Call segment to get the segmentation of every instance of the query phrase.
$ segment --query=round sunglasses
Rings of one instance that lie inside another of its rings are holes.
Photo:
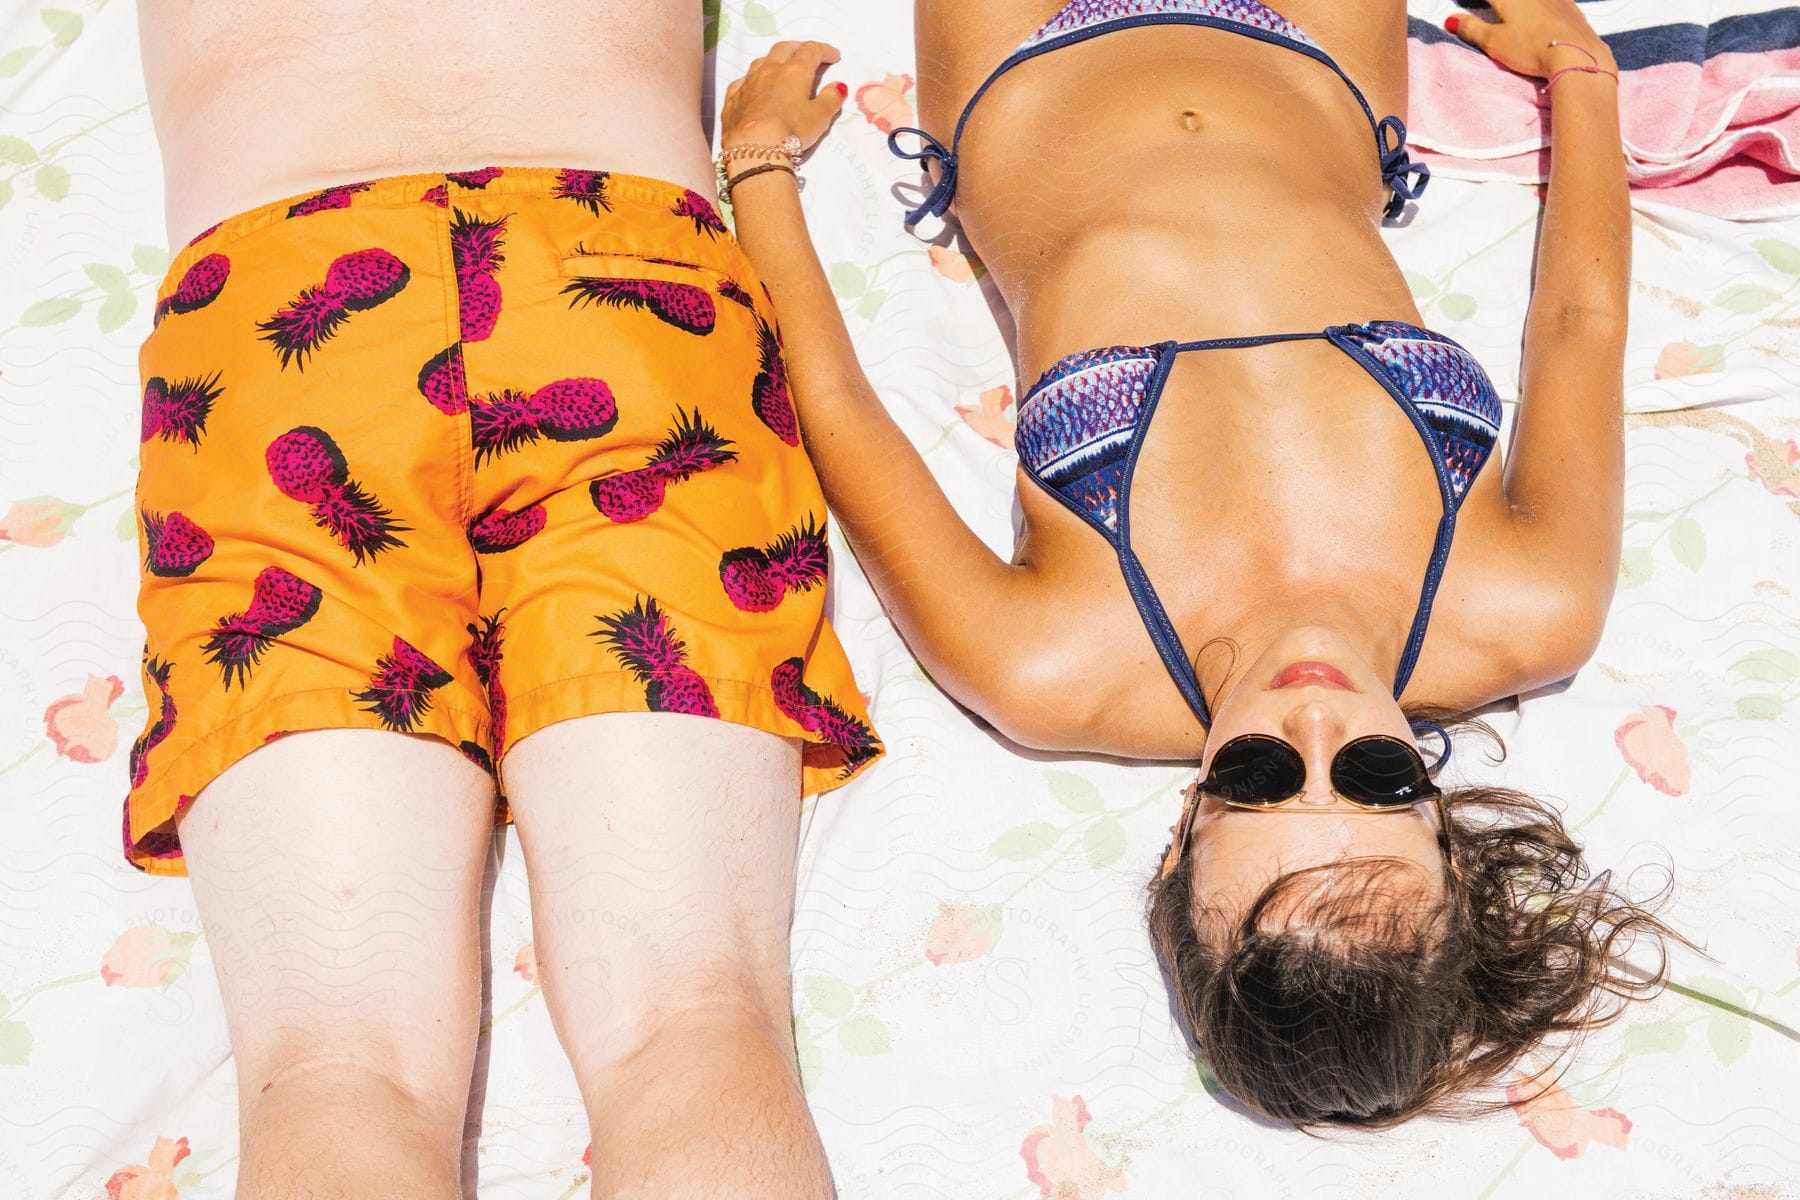
[[[1330,769],[1331,792],[1360,809],[1381,810],[1405,808],[1440,795],[1417,748],[1395,737],[1376,734],[1350,740],[1334,755]],[[1214,754],[1208,775],[1198,784],[1201,792],[1215,796],[1229,806],[1261,810],[1282,806],[1303,792],[1306,781],[1306,764],[1300,752],[1285,740],[1268,735],[1248,734],[1231,739]]]

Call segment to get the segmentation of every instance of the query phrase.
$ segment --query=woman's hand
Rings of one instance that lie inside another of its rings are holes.
[[[841,60],[835,48],[822,42],[779,42],[750,66],[744,77],[728,85],[721,114],[721,146],[778,145],[790,136],[798,138],[803,150],[810,149],[832,125],[847,97],[848,88],[840,82],[814,92],[820,70]]]
[[[1496,20],[1488,21],[1470,14],[1453,15],[1445,20],[1446,29],[1508,69],[1527,76],[1545,78],[1566,67],[1596,65],[1616,73],[1617,65],[1610,51],[1581,14],[1573,0],[1489,0]],[[1568,45],[1551,46],[1552,42],[1572,43],[1589,51],[1597,62]]]

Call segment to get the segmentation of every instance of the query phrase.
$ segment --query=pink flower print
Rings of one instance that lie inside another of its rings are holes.
[[[122,933],[105,953],[99,972],[105,985],[132,988],[166,987],[177,979],[188,967],[197,933],[174,933],[157,924],[133,925]]]
[[[1121,1172],[1107,1166],[1087,1143],[1084,1132],[1092,1119],[1081,1096],[1071,1098],[1053,1097],[1051,1124],[1033,1129],[1021,1143],[1020,1154],[1025,1163],[1027,1177],[1045,1200],[1102,1200],[1107,1192],[1124,1191],[1128,1184]]]
[[[1638,712],[1626,718],[1615,730],[1615,742],[1626,762],[1645,783],[1670,796],[1680,796],[1686,792],[1690,783],[1690,767],[1687,749],[1672,727],[1676,712],[1665,706],[1642,706]]]
[[[1792,498],[1800,498],[1800,447],[1795,440],[1777,441],[1771,438],[1759,438],[1745,458],[1751,474],[1772,494]]]
[[[1613,1108],[1587,1109],[1579,1107],[1562,1087],[1553,1084],[1540,1094],[1531,1083],[1516,1083],[1507,1088],[1507,1097],[1521,1123],[1539,1143],[1561,1159],[1580,1157],[1594,1141],[1624,1150],[1633,1124],[1626,1115]]]
[[[1014,450],[1015,419],[1007,414],[1015,401],[1010,386],[1003,385],[982,392],[974,405],[955,405],[957,414],[977,433],[995,446],[1008,450]]]
[[[945,903],[940,907],[927,932],[923,954],[933,966],[953,965],[981,958],[991,950],[999,935],[1001,924],[998,908]]]
[[[104,1185],[108,1200],[181,1200],[174,1180],[174,1170],[190,1153],[188,1138],[173,1139],[157,1136],[146,1163],[121,1167],[108,1178]]]
[[[0,520],[0,541],[11,541],[24,546],[44,548],[56,545],[66,537],[74,521],[84,510],[81,506],[51,497],[41,497],[14,503]]]
[[[857,107],[865,119],[884,135],[896,128],[914,125],[915,119],[914,108],[907,96],[915,84],[912,75],[889,73],[882,80],[863,85],[856,90],[855,97]]]
[[[1723,348],[1717,345],[1701,346],[1685,342],[1677,342],[1665,346],[1657,360],[1654,373],[1656,379],[1676,378],[1705,373],[1716,373],[1723,369]]]
[[[82,763],[97,763],[109,758],[117,747],[118,737],[117,723],[110,711],[111,705],[123,695],[124,685],[118,677],[89,675],[83,691],[79,694],[63,696],[48,706],[44,714],[46,731],[58,756]]]
[[[527,942],[516,954],[513,969],[527,984],[536,984],[538,980],[538,966],[534,942]]]
[[[986,274],[986,267],[976,255],[962,253],[935,245],[928,248],[928,257],[933,268],[946,279],[959,283],[972,283]]]

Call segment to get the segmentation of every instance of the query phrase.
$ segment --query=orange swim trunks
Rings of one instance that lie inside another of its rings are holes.
[[[350,727],[436,735],[492,772],[513,744],[551,723],[601,712],[658,711],[706,716],[805,740],[803,791],[835,788],[882,753],[843,651],[822,615],[828,566],[825,501],[799,438],[773,313],[749,263],[707,199],[673,184],[595,171],[491,168],[348,185],[256,209],[202,233],[171,264],[140,359],[143,399],[139,513],[148,726],[132,748],[123,837],[127,859],[150,874],[185,873],[174,818],[223,769],[272,738],[296,731]]]

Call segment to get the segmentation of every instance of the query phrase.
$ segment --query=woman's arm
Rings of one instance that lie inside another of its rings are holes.
[[[998,677],[1007,672],[1006,631],[1016,625],[1022,570],[1000,560],[974,535],[950,505],[921,457],[888,413],[863,373],[836,301],[808,234],[793,175],[777,170],[752,177],[731,188],[738,239],[771,293],[780,318],[791,387],[805,441],[829,502],[868,578],[915,655],[940,685],[985,716],[1007,694]],[[721,146],[776,145],[792,134],[809,147],[829,128],[845,96],[835,85],[813,95],[820,68],[838,61],[837,51],[819,43],[780,43],[726,91],[721,124]],[[730,166],[733,177],[758,165],[741,159]]]
[[[1586,660],[1597,642],[1617,579],[1623,508],[1623,366],[1630,279],[1630,211],[1618,112],[1617,80],[1611,75],[1566,68],[1594,66],[1617,73],[1611,53],[1570,0],[1491,0],[1497,23],[1466,15],[1452,19],[1451,30],[1510,70],[1553,82],[1548,95],[1551,119],[1550,168],[1521,368],[1521,404],[1504,486],[1519,539],[1521,581],[1555,633],[1546,651],[1567,674]],[[1551,42],[1572,42],[1588,53]]]

